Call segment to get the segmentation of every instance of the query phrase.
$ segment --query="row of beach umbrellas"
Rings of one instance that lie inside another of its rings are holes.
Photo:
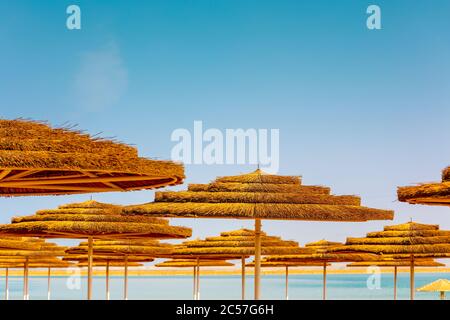
[[[154,201],[143,205],[122,206],[91,201],[62,205],[56,209],[42,210],[33,215],[13,218],[10,224],[0,225],[0,236],[39,239],[86,239],[84,243],[69,253],[84,256],[88,271],[88,299],[92,298],[92,270],[96,247],[98,252],[110,256],[121,256],[127,271],[127,264],[132,256],[151,258],[196,259],[196,282],[198,282],[200,260],[215,260],[242,259],[244,283],[246,257],[254,256],[254,298],[259,300],[262,256],[267,256],[265,262],[324,263],[324,273],[329,262],[364,262],[366,257],[379,258],[409,259],[411,271],[411,299],[414,299],[414,266],[417,258],[446,258],[450,253],[448,231],[440,231],[439,227],[414,223],[386,227],[384,231],[367,235],[366,240],[349,240],[344,244],[323,243],[317,246],[301,247],[296,243],[265,235],[262,231],[262,220],[283,220],[357,222],[373,220],[393,220],[394,211],[361,206],[361,198],[353,195],[332,195],[329,187],[303,185],[301,177],[264,174],[259,168],[253,172],[241,175],[220,177],[208,184],[190,184],[185,191],[156,192]],[[183,165],[177,163],[139,157],[137,149],[114,140],[93,136],[69,126],[55,128],[42,122],[17,119],[13,120],[0,120],[0,196],[66,195],[98,192],[146,190],[182,184],[185,177]],[[164,245],[135,245],[140,241],[153,241],[163,239],[185,239],[192,235],[192,229],[179,226],[171,226],[166,218],[192,218],[250,219],[255,221],[255,229],[245,234],[222,234],[216,239],[190,240],[183,243],[170,254],[164,253]],[[399,200],[415,204],[450,205],[450,168],[443,171],[442,183],[399,188]],[[10,247],[8,251],[25,258],[24,268],[27,275],[32,249]],[[94,245],[96,241],[119,241],[114,243]],[[47,247],[36,256],[44,257],[46,252],[51,250]],[[134,244],[125,244],[120,241],[136,241]],[[152,252],[138,252],[145,247]],[[246,296],[243,284],[242,295]],[[99,263],[109,263],[104,259]]]
[[[109,267],[122,267],[124,271],[124,300],[128,295],[128,267],[142,266],[141,262],[150,262],[154,260],[147,255],[153,255],[150,248],[167,247],[171,245],[166,244],[156,245],[152,243],[140,244],[144,247],[147,247],[145,255],[119,255],[125,250],[120,246],[126,246],[130,242],[108,241],[100,240],[98,244],[94,242],[94,261],[93,266],[106,268],[106,300],[110,298],[109,287]],[[66,249],[66,254],[62,260],[54,257],[48,258],[30,256],[25,259],[13,256],[0,262],[0,267],[6,268],[5,299],[8,299],[8,270],[12,268],[24,268],[24,271],[32,268],[48,268],[48,299],[50,299],[50,269],[74,267],[87,267],[86,254],[82,254],[86,243],[82,243],[78,246]],[[234,266],[230,262],[223,260],[218,257],[205,259],[195,258],[183,259],[174,254],[178,249],[176,245],[172,245],[174,249],[170,255],[176,257],[155,265],[159,267],[168,268],[193,268],[194,282],[193,288],[194,292],[194,299],[200,299],[200,267],[221,267]],[[262,260],[262,266],[271,268],[282,267],[286,269],[286,299],[288,299],[288,283],[289,267],[310,266],[323,266],[324,300],[326,291],[326,267],[331,264],[317,260],[317,254],[309,254],[313,257],[308,257],[304,254],[301,258],[296,256],[289,259],[285,256],[278,259],[274,256],[269,256]],[[360,261],[347,264],[348,267],[366,267],[371,266],[394,267],[394,299],[396,299],[397,291],[397,267],[410,266],[410,260],[387,258],[375,260],[370,255],[364,261],[360,255],[353,260]],[[414,261],[414,267],[438,267],[444,265],[429,258],[419,258]],[[28,299],[28,273],[24,272],[24,299]],[[326,241],[322,240],[308,244],[304,248],[322,247]],[[437,281],[441,285],[435,290],[440,289],[442,299],[445,292],[449,289],[442,285],[446,281]],[[245,267],[253,267],[255,261],[242,265],[243,269],[242,278],[245,284]],[[437,285],[422,287],[419,291],[429,291]],[[225,233],[232,234],[242,233],[244,229]],[[114,246],[113,250],[107,249],[108,245]],[[138,247],[134,241],[130,244],[134,247]],[[168,256],[168,251],[164,251],[163,255]],[[78,262],[76,265],[70,262]],[[137,253],[135,248],[133,254]],[[55,247],[53,244],[46,244]],[[331,259],[328,255],[327,260]]]

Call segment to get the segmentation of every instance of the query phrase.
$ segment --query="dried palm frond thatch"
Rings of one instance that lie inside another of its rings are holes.
[[[12,218],[12,224],[0,225],[0,234],[9,235],[13,235],[34,236],[46,238],[86,238],[90,237],[99,238],[142,238],[142,237],[163,239],[164,238],[185,238],[191,236],[191,231],[189,228],[169,226],[167,220],[149,217],[136,217],[126,216],[119,213],[116,208],[94,201],[87,201],[87,202],[63,206],[55,210],[47,210],[41,211],[37,214],[32,216]],[[73,211],[73,214],[67,214],[67,210]],[[97,214],[91,214],[95,208]]]
[[[208,184],[189,184],[187,191],[175,192],[160,192],[156,193],[154,202],[136,206],[125,207],[123,211],[127,214],[159,217],[251,219],[255,220],[255,243],[253,251],[243,251],[255,255],[255,299],[259,299],[260,291],[260,262],[262,246],[260,242],[261,226],[261,219],[283,220],[326,221],[357,221],[393,219],[393,211],[370,208],[362,206],[359,197],[351,195],[338,196],[332,195],[329,187],[321,186],[303,186],[300,177],[290,176],[271,175],[263,172],[258,168],[255,172],[236,176],[220,177]]]
[[[297,254],[281,255],[265,257],[267,261],[286,262],[320,262],[324,263],[333,262],[352,262],[361,261],[376,260],[380,258],[377,255],[368,253],[314,253],[310,254]]]
[[[448,167],[443,170],[442,175],[442,182],[438,183],[428,183],[420,184],[416,186],[412,186],[398,187],[397,193],[399,201],[406,202],[413,204],[435,205],[439,205],[450,206],[450,167]]]
[[[178,258],[188,257],[193,258],[210,259],[215,257],[220,258],[226,257],[230,259],[240,259],[244,256],[248,256],[255,255],[255,231],[246,229],[240,229],[231,231],[223,232],[217,237],[208,237],[204,240],[192,240],[186,241],[175,247],[171,256]],[[262,255],[289,254],[311,252],[311,249],[300,248],[297,242],[282,240],[278,237],[268,236],[264,233],[261,237]]]
[[[450,258],[450,231],[440,230],[438,225],[429,225],[412,222],[391,226],[386,226],[382,232],[372,232],[367,234],[366,238],[349,238],[344,246],[332,247],[327,249],[327,253],[373,253],[382,255],[382,258],[409,259],[410,267],[410,297],[414,300],[414,263],[416,259],[425,258]]]
[[[161,263],[155,265],[155,267],[181,268],[194,267],[198,266],[201,267],[223,267],[234,266],[234,264],[230,262],[223,260],[205,260],[205,259],[197,261],[197,259],[175,259],[171,260],[167,260]]]
[[[313,262],[307,261],[302,262],[288,261],[268,261],[264,258],[261,262],[261,267],[265,267],[269,268],[274,267],[323,267],[324,263],[323,262],[311,261]],[[246,264],[247,267],[254,267],[255,263],[254,261],[251,262]],[[328,263],[325,265],[329,266],[332,264]]]
[[[450,253],[450,232],[445,230],[439,230],[439,225],[434,225],[422,224],[414,222],[384,227],[384,231],[378,232],[369,232],[365,238],[348,238],[345,245],[329,248],[326,252],[368,252],[386,255],[399,254],[408,254],[411,256],[418,254],[432,254],[437,255]]]
[[[129,206],[124,208],[125,213],[138,215],[170,217],[191,217],[261,219],[300,220],[317,221],[362,221],[393,218],[393,211],[369,208],[361,206],[360,198],[352,195],[336,196],[330,194],[330,188],[321,186],[302,186],[300,177],[271,175],[263,173],[260,169],[245,175],[218,178],[210,184],[190,184],[187,191],[173,192],[156,192],[154,202],[136,206]]]
[[[367,267],[371,266],[386,267],[409,267],[411,264],[410,260],[393,259],[391,260],[369,261],[357,262],[351,263],[346,266],[348,267]],[[417,267],[441,267],[445,266],[445,264],[437,262],[433,260],[427,259],[428,260],[419,259],[414,261],[414,265]]]
[[[113,238],[120,239],[143,238],[147,239],[154,238],[158,239],[181,238],[186,238],[192,235],[192,231],[190,228],[171,226],[163,220],[151,217],[132,217],[121,214],[117,207],[92,201],[88,201],[83,203],[79,203],[62,206],[56,210],[49,210],[41,211],[36,215],[25,217],[12,219],[12,224],[0,225],[0,234],[8,236],[20,236],[50,238],[61,238],[88,239],[88,246],[86,255],[88,264],[88,299],[92,298],[92,273],[93,251],[92,243],[94,239],[109,239]],[[135,252],[133,247],[127,248],[130,254]],[[15,251],[16,255],[19,255],[19,251]],[[2,252],[0,249],[0,256]]]
[[[443,292],[450,291],[450,280],[446,279],[439,279],[418,289],[417,290],[417,291],[426,292]]]
[[[135,240],[133,244],[116,244],[120,241],[116,241],[109,243],[105,240],[99,243],[96,241],[93,242],[93,251],[94,255],[108,254],[109,255],[122,255],[120,256],[129,255],[137,256],[160,257],[167,257],[173,253],[174,245],[169,244],[165,243],[160,243],[156,241],[144,244],[141,244]],[[85,243],[80,243],[80,245],[75,247],[69,248],[66,252],[69,254],[87,254],[88,250],[88,245]]]
[[[129,262],[125,263],[124,261],[108,261],[110,260],[105,261],[99,260],[97,260],[93,262],[93,267],[103,267],[107,266],[112,267],[126,267],[124,266],[131,267],[140,267],[145,266],[141,263],[137,262]],[[75,266],[82,267],[88,267],[88,263],[86,262],[80,262]]]
[[[14,120],[6,120],[0,119],[0,196],[47,195],[58,195],[97,192],[120,191],[127,191],[143,189],[152,189],[170,185],[176,185],[182,183],[184,176],[184,169],[182,165],[169,161],[156,160],[139,157],[136,148],[112,140],[97,138],[69,128],[52,128],[46,123],[20,119]]]
[[[100,261],[123,262],[125,261],[125,255],[98,254],[93,254],[93,262]],[[61,259],[65,261],[87,262],[88,258],[87,254],[67,254]],[[150,257],[141,256],[127,255],[126,257],[127,261],[132,262],[151,262],[155,260]]]

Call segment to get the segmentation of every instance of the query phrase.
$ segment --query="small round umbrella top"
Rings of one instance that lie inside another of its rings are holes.
[[[182,165],[167,161],[156,160],[139,157],[136,148],[110,139],[104,139],[81,132],[68,127],[60,128],[53,128],[46,123],[19,119],[15,120],[6,120],[0,119],[0,196],[57,195],[99,192],[126,191],[157,188],[170,185],[176,185],[182,183],[184,178],[184,169]]]
[[[192,217],[219,218],[268,219],[321,221],[359,221],[393,219],[393,211],[368,208],[360,205],[360,198],[355,196],[336,196],[330,194],[330,188],[321,186],[310,186],[302,185],[300,177],[272,175],[266,174],[259,169],[254,172],[239,176],[221,177],[209,184],[190,184],[187,191],[169,192],[156,192],[154,202],[142,205],[125,207],[123,212],[131,214],[154,216],[194,218]]]
[[[443,292],[450,291],[450,280],[446,279],[439,279],[418,289],[417,290],[417,291],[426,292]]]
[[[439,205],[450,206],[450,166],[443,170],[442,175],[442,182],[438,183],[426,183],[420,184],[416,186],[411,186],[399,187],[397,191],[399,201],[406,202],[413,204],[435,205]]]
[[[120,214],[120,206],[105,204],[94,201],[87,201],[82,203],[78,203],[60,206],[58,209],[38,211],[35,215],[22,217],[14,217],[11,224],[0,225],[0,234],[11,236],[21,236],[51,238],[127,238],[156,238],[160,239],[169,238],[186,238],[191,236],[191,229],[185,227],[169,226],[167,220],[158,218],[144,217],[133,217]]]

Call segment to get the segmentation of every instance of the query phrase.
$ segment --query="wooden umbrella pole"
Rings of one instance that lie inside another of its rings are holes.
[[[394,300],[397,300],[397,273],[398,269],[397,271],[397,266],[395,266],[394,269]]]
[[[196,300],[196,266],[194,266],[193,269],[193,300]]]
[[[47,287],[48,287],[47,294],[47,300],[51,300],[51,267],[48,267],[48,272]]]
[[[128,300],[128,257],[126,254],[125,258],[124,275],[124,300]]]
[[[289,300],[288,290],[289,276],[289,268],[290,267],[286,266],[285,273],[285,296],[286,300]]]
[[[28,275],[29,269],[29,259],[30,258],[26,257],[24,271],[24,300],[29,300],[29,291],[28,287],[29,283]]]
[[[255,218],[255,257],[254,282],[254,299],[259,301],[260,297],[260,290],[261,268],[261,220],[257,218],[256,220]]]
[[[88,286],[87,299],[90,300],[92,299],[92,274],[93,254],[93,239],[92,237],[88,237]]]
[[[441,291],[440,294],[440,300],[445,300],[445,291]]]
[[[26,262],[24,263],[23,274],[23,300],[26,300]]]
[[[242,289],[241,295],[241,299],[244,300],[245,300],[245,288],[246,272],[245,267],[246,269],[245,262],[245,258],[243,255],[241,258],[241,291]]]
[[[326,291],[327,281],[327,262],[324,262],[323,269],[323,300],[326,300],[326,293],[327,289]]]
[[[106,265],[106,300],[110,300],[110,296],[109,283],[109,260],[107,260]]]
[[[415,266],[414,268],[415,263],[414,259],[414,255],[411,255],[410,270],[410,299],[413,300],[414,300],[415,280],[415,274],[414,276],[415,270]]]
[[[6,268],[5,273],[5,300],[9,300],[9,283],[8,285],[9,279],[8,280],[9,275],[9,268]]]
[[[197,258],[197,287],[196,285],[197,289],[197,300],[200,300],[200,271],[199,258]]]

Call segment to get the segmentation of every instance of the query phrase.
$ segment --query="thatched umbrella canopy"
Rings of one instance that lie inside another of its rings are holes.
[[[124,300],[128,299],[128,258],[131,254],[136,261],[144,262],[147,258],[152,258],[169,257],[173,251],[174,245],[166,243],[162,243],[156,240],[134,239],[125,239],[123,240],[97,240],[93,241],[93,248],[92,248],[94,256],[96,255],[107,254],[111,256],[121,256],[124,262]],[[69,248],[66,252],[69,254],[83,254],[87,255],[89,248],[88,242],[82,242],[76,247]],[[139,261],[138,256],[142,258]]]
[[[182,183],[184,178],[184,169],[182,165],[167,161],[154,160],[139,157],[136,148],[112,140],[99,138],[70,128],[52,128],[48,124],[34,121],[18,120],[0,120],[0,196],[59,195],[97,192],[128,191],[143,189],[152,189],[170,185],[176,185]]]
[[[282,263],[280,262],[310,263],[321,263],[323,267],[323,300],[326,300],[327,287],[327,267],[329,263],[340,262],[367,261],[365,260],[376,259],[376,255],[364,253],[328,253],[324,251],[336,247],[342,246],[342,243],[323,240],[312,242],[305,245],[306,250],[313,251],[300,254],[294,254],[270,256],[265,259],[269,262],[275,262]]]
[[[410,260],[392,259],[383,259],[381,260],[373,261],[357,262],[351,263],[346,266],[349,267],[367,267],[371,266],[386,267],[410,267]],[[445,266],[445,264],[437,262],[431,259],[416,259],[413,264],[417,267],[441,267]]]
[[[156,240],[134,239],[125,239],[123,240],[93,240],[93,251],[94,255],[105,254],[122,256],[126,258],[128,256],[144,256],[158,258],[170,256],[173,252],[175,245],[167,243],[162,243]],[[87,254],[88,250],[88,242],[81,242],[78,246],[67,249],[67,253],[74,254]]]
[[[416,291],[423,292],[440,292],[440,298],[441,300],[445,300],[445,292],[446,292],[450,291],[450,281],[447,279],[440,279],[436,281],[435,281],[420,288]]]
[[[261,263],[261,267],[264,268],[268,268],[281,267],[285,268],[285,299],[289,301],[289,268],[292,267],[303,267],[307,266],[318,267],[322,267],[323,263],[322,262],[312,261],[311,262],[307,261],[303,262],[285,261],[267,261],[266,259],[262,259]],[[247,267],[254,267],[256,261],[252,261],[252,262],[246,264]],[[332,264],[327,264],[327,266],[328,266]]]
[[[124,266],[125,257],[122,255],[95,254],[94,254],[93,257],[93,263],[100,261],[110,261],[112,265],[116,262],[120,262]],[[83,262],[87,262],[88,258],[87,254],[66,254],[62,259],[65,261]],[[151,262],[155,260],[150,257],[129,255],[127,258],[128,262]]]
[[[260,241],[261,219],[320,221],[359,221],[393,219],[393,211],[374,209],[361,206],[359,197],[353,196],[331,196],[329,187],[301,185],[301,177],[272,175],[266,174],[259,170],[248,174],[218,178],[210,184],[190,184],[187,191],[175,192],[157,192],[154,202],[138,206],[132,206],[124,208],[125,213],[137,215],[194,218],[217,218],[250,219],[255,220],[256,239],[255,244],[255,299],[260,299],[260,275],[261,245]]]
[[[191,240],[183,242],[180,246],[177,246],[172,255],[173,258],[188,258],[201,260],[204,259],[241,259],[242,279],[242,299],[245,299],[245,259],[249,256],[255,256],[255,244],[257,236],[256,231],[245,229],[240,229],[232,231],[223,232],[217,237],[208,237],[204,240]],[[259,237],[260,245],[260,253],[263,255],[288,254],[298,254],[312,251],[309,249],[300,248],[297,242],[282,240],[281,238],[267,235],[261,231]],[[197,282],[199,282],[199,266],[197,269]],[[199,286],[197,284],[197,292]]]
[[[410,291],[411,299],[414,299],[414,261],[418,258],[446,258],[450,257],[450,231],[440,230],[438,225],[423,224],[412,222],[408,223],[384,227],[384,231],[378,232],[369,232],[365,238],[348,238],[344,246],[336,247],[326,250],[330,253],[363,253],[361,252],[380,254],[392,258],[406,258],[410,259]]]
[[[103,260],[99,260],[93,263],[94,268],[95,267],[107,267],[105,266],[112,267],[124,267],[125,263],[124,261],[117,261]],[[143,263],[135,262],[129,262],[127,263],[128,267],[141,267],[145,265]],[[87,261],[83,262],[79,262],[76,266],[83,267],[87,267],[88,265]],[[110,298],[106,299],[109,300],[109,299]]]
[[[126,300],[128,299],[127,294],[127,290],[128,284],[127,280],[128,276],[128,267],[140,267],[144,265],[139,262],[132,261],[116,260],[104,259],[106,260],[100,260],[96,259],[93,263],[93,267],[106,267],[105,279],[106,285],[105,287],[106,291],[106,300],[110,300],[110,288],[109,284],[110,274],[110,267],[123,267],[125,271],[124,274],[124,299]],[[81,261],[76,265],[79,267],[88,267],[88,261]],[[154,260],[152,259],[148,259],[144,262],[150,262],[147,260]]]
[[[128,267],[138,266],[142,266],[142,263],[155,261],[152,257],[141,255],[126,255],[114,253],[106,253],[104,252],[100,253],[93,250],[93,258],[92,267],[105,267],[106,296],[106,300],[110,300],[109,279],[110,271],[110,267],[124,267],[124,299],[128,299]],[[67,250],[62,260],[78,262],[77,266],[84,267],[89,267],[88,252],[83,248],[85,245],[85,241],[79,244],[82,245],[81,251],[79,247],[72,247]],[[102,240],[96,240],[94,243],[104,241]],[[118,242],[121,240],[113,240]]]
[[[0,263],[6,268],[5,287],[5,296],[7,300],[9,298],[8,277],[8,268],[15,266],[19,266],[24,269],[24,281],[23,294],[24,300],[29,300],[29,295],[28,276],[30,265],[34,263],[40,264],[44,263],[53,264],[60,262],[56,257],[64,255],[65,247],[59,246],[53,243],[48,243],[40,239],[21,237],[2,237],[0,240]]]
[[[399,201],[406,202],[413,204],[436,205],[450,206],[450,166],[443,170],[442,175],[442,182],[438,183],[426,183],[420,184],[416,186],[411,186],[399,187],[397,191]]]
[[[46,268],[47,270],[47,300],[51,300],[51,270],[55,268],[68,268],[74,265],[73,264],[54,257],[47,258],[35,257],[28,258],[28,263],[27,268],[33,268],[37,269]],[[9,269],[20,268],[24,268],[25,258],[15,258],[11,259],[11,257],[0,257],[0,268],[5,268],[5,300],[9,300],[9,288],[8,281]]]
[[[394,291],[394,300],[397,300],[397,287],[398,267],[409,267],[411,263],[408,259],[400,259],[387,258],[374,261],[370,261],[356,262],[348,264],[347,267],[369,267],[373,266],[382,267],[394,267],[394,285],[393,283]],[[439,263],[431,259],[415,259],[414,262],[415,267],[440,267],[445,266],[445,264]]]
[[[197,268],[204,267],[224,267],[233,266],[234,264],[228,261],[215,259],[214,260],[184,259],[171,259],[155,265],[155,267],[166,268],[193,268],[193,300],[199,299],[199,290],[197,290]]]
[[[61,238],[88,239],[88,251],[89,261],[92,262],[93,239],[109,239],[114,238],[118,239],[149,238],[159,239],[182,238],[190,237],[192,232],[190,228],[183,227],[169,226],[167,220],[158,218],[148,217],[135,217],[122,215],[120,206],[109,204],[100,203],[95,201],[88,201],[86,202],[62,205],[57,209],[38,211],[35,215],[22,217],[14,217],[11,224],[0,225],[0,234],[11,236],[22,236],[48,238]],[[92,268],[88,267],[88,299],[91,299],[92,287]]]
[[[197,266],[197,260],[195,259],[170,259],[172,260],[167,260],[155,265],[155,267],[180,268],[194,267]],[[234,264],[230,262],[223,260],[200,260],[198,264],[202,267],[223,267],[234,266]]]

